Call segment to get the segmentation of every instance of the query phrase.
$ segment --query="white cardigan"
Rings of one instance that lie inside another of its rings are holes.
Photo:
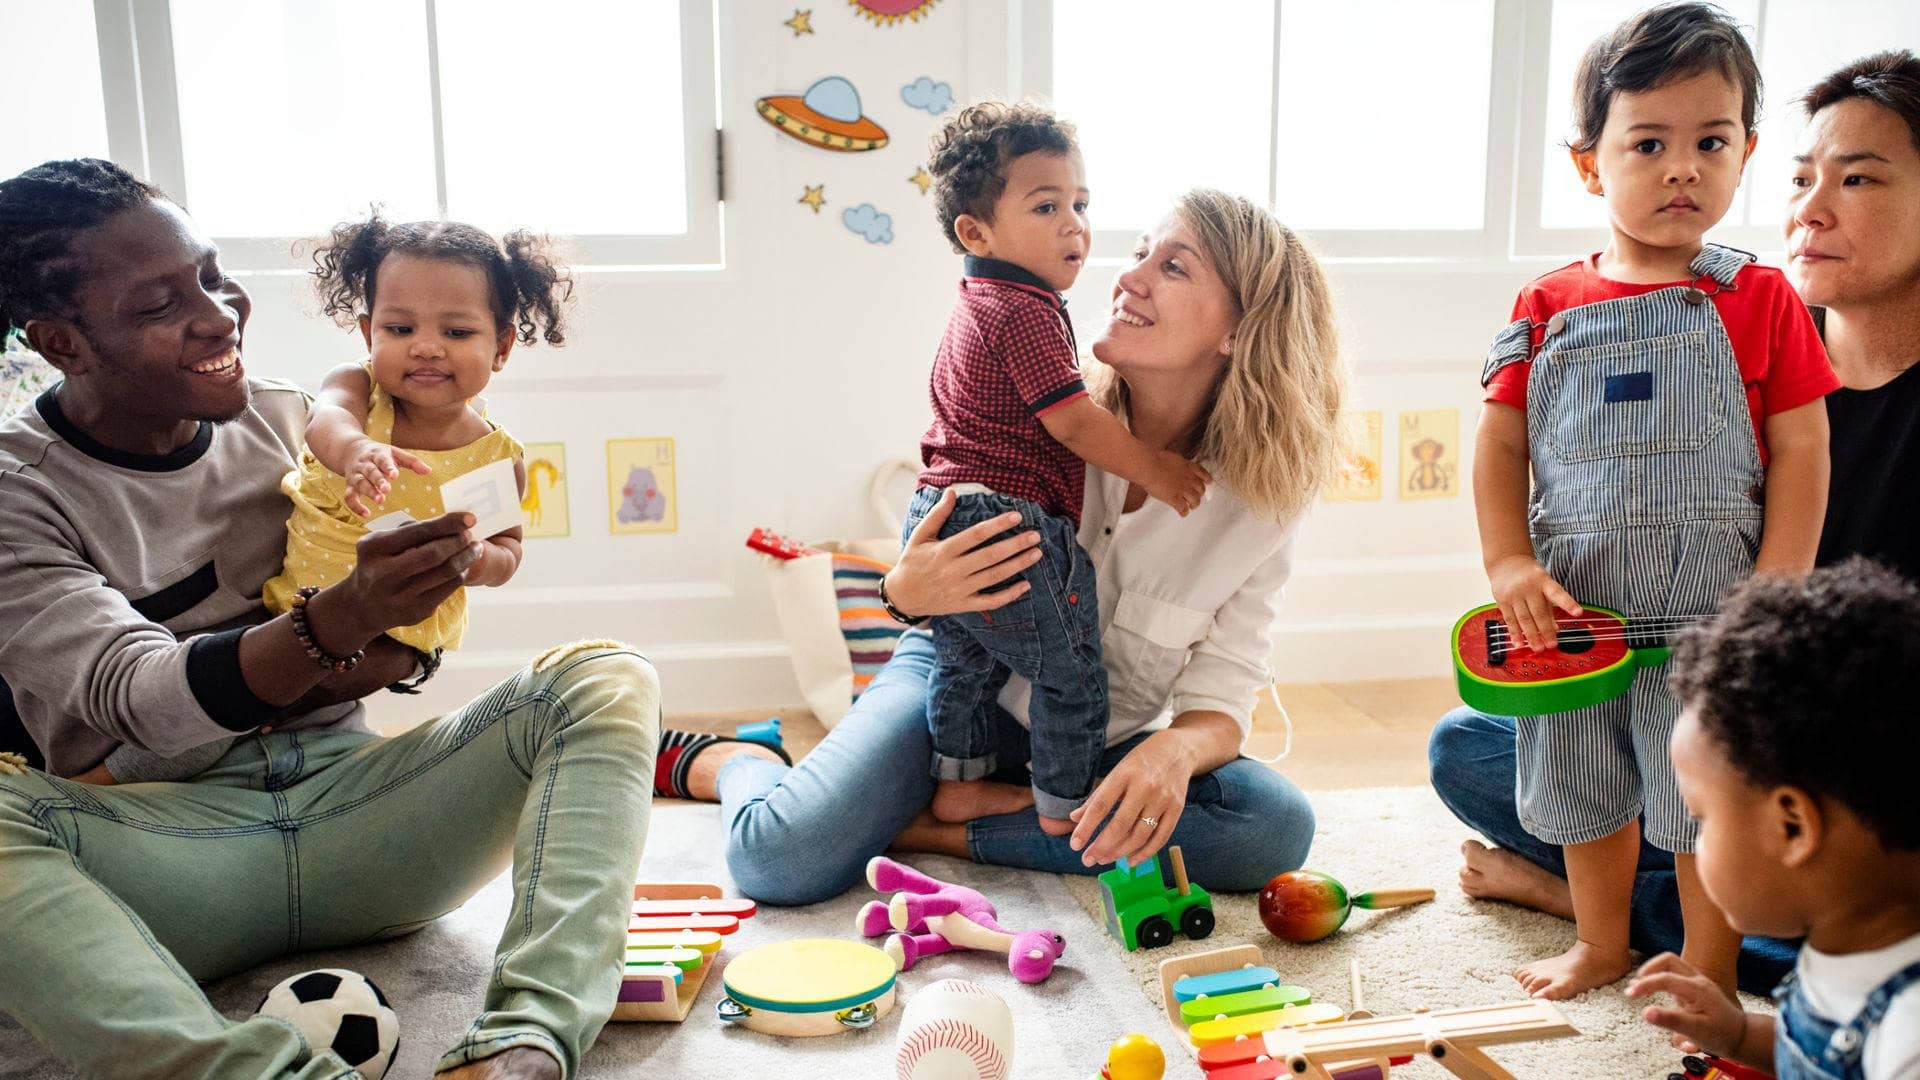
[[[1300,518],[1278,523],[1257,518],[1245,502],[1218,482],[1210,485],[1202,504],[1185,518],[1151,497],[1134,512],[1122,514],[1128,482],[1088,465],[1079,538],[1097,570],[1103,658],[1109,677],[1110,709],[1107,746],[1142,732],[1167,727],[1175,715],[1199,709],[1227,714],[1248,734],[1258,692],[1270,683],[1271,630],[1288,576]],[[1021,724],[1028,724],[1029,682],[1015,674],[998,700]]]

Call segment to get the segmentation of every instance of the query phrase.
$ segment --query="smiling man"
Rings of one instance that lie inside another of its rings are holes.
[[[0,1004],[67,1064],[89,1077],[339,1077],[347,1071],[329,1051],[313,1052],[286,1023],[261,1016],[235,1023],[214,1011],[196,983],[288,952],[364,942],[413,929],[457,907],[513,860],[513,929],[500,943],[482,1011],[439,1063],[453,1076],[570,1076],[615,1003],[633,880],[646,830],[659,698],[652,666],[623,645],[558,648],[461,711],[388,740],[366,731],[360,697],[413,672],[413,653],[382,636],[433,611],[478,556],[470,515],[451,515],[366,537],[350,575],[277,618],[260,608],[261,584],[280,569],[289,505],[278,484],[296,462],[310,399],[294,385],[247,376],[244,347],[250,300],[180,206],[108,161],[52,161],[0,183],[0,328],[17,327],[65,379],[0,428],[0,676],[47,766],[45,772],[0,759]]]

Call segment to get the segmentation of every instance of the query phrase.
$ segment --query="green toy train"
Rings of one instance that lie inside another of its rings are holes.
[[[1130,951],[1140,948],[1158,948],[1171,944],[1176,927],[1189,938],[1197,941],[1210,935],[1216,925],[1209,894],[1201,887],[1188,881],[1181,849],[1177,845],[1167,849],[1176,884],[1170,888],[1164,885],[1157,856],[1131,866],[1122,858],[1113,869],[1100,874],[1108,931]]]

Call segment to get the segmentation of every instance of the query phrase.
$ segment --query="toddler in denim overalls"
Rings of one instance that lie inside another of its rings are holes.
[[[1579,615],[1583,603],[1608,608],[1642,623],[1708,615],[1722,590],[1760,568],[1787,571],[1811,568],[1824,502],[1826,462],[1823,396],[1837,386],[1807,311],[1778,271],[1753,266],[1751,256],[1701,240],[1730,204],[1749,151],[1756,86],[1734,76],[1753,60],[1741,35],[1716,9],[1686,5],[1647,11],[1595,44],[1584,63],[1574,159],[1590,192],[1605,196],[1613,233],[1606,251],[1529,282],[1490,352],[1482,377],[1488,392],[1477,443],[1475,485],[1485,564],[1503,618],[1523,648],[1556,645],[1555,609]],[[1692,886],[1693,825],[1676,789],[1666,746],[1677,711],[1658,668],[1645,668],[1621,698],[1570,713],[1518,718],[1517,799],[1520,821],[1535,837],[1564,846],[1579,940],[1566,954],[1516,971],[1527,992],[1560,999],[1613,981],[1630,970],[1628,908],[1641,837],[1677,856],[1690,953],[1732,986],[1739,940]],[[1661,68],[1679,54],[1697,58],[1702,40],[1719,40],[1721,54],[1696,71]]]
[[[1631,999],[1666,993],[1671,1000],[1647,1011],[1647,1019],[1712,1053],[1770,1070],[1781,1080],[1910,1080],[1920,1076],[1920,801],[1913,798],[1911,772],[1920,755],[1920,728],[1912,718],[1920,691],[1920,590],[1891,571],[1859,558],[1815,571],[1803,580],[1758,577],[1729,596],[1718,621],[1685,639],[1673,658],[1673,685],[1683,709],[1671,745],[1679,786],[1700,820],[1696,851],[1702,886],[1736,929],[1749,934],[1806,938],[1796,968],[1775,992],[1780,1015],[1744,1014],[1706,974],[1671,953],[1650,960],[1626,993]]]

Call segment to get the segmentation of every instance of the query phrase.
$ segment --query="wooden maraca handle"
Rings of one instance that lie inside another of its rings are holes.
[[[1405,888],[1380,890],[1361,894],[1352,899],[1353,906],[1371,910],[1408,906],[1431,901],[1435,898],[1435,890],[1431,888]]]

